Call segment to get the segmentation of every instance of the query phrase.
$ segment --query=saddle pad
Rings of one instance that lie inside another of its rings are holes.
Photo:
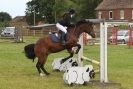
[[[52,32],[51,34],[49,34],[52,41],[56,43],[59,43],[60,41],[60,36],[56,35],[56,33],[53,34]]]

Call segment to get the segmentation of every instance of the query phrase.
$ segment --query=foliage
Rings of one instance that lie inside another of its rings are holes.
[[[4,27],[9,26],[9,20],[10,22],[12,18],[11,17],[8,13],[4,12],[0,12],[0,27]]]
[[[80,0],[81,8],[80,10],[81,18],[85,19],[86,18],[90,19],[95,18],[96,18],[96,14],[95,9],[97,6],[102,0]]]
[[[45,22],[52,23],[56,22],[60,19],[64,12],[68,11],[70,8],[74,8],[75,9],[77,13],[76,15],[76,19],[82,19],[89,18],[93,18],[97,17],[95,15],[95,9],[97,6],[102,0],[50,0],[52,1],[46,0],[32,0],[27,3],[27,6],[26,15],[28,23],[33,25],[33,16],[34,18],[33,13],[35,8],[36,16],[36,22],[40,21],[41,20],[45,20]]]
[[[119,25],[119,28],[122,29],[128,29],[130,27],[128,25],[122,24],[124,25]]]
[[[5,27],[9,26],[9,21],[3,21],[5,22],[0,22],[0,27]]]
[[[36,21],[35,22],[41,21],[42,19],[42,21],[45,20],[50,23],[53,22],[54,22],[53,10],[54,2],[53,1],[55,0],[53,0],[49,2],[49,0],[31,0],[33,1],[29,1],[27,4],[27,7],[26,12],[27,22],[32,25],[33,25],[34,13],[35,11],[35,15]]]

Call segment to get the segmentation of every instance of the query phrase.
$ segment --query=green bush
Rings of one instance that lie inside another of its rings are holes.
[[[119,28],[122,29],[128,29],[130,27],[128,25],[122,24],[124,25],[119,25]]]

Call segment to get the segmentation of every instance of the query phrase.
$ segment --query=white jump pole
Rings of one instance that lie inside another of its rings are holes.
[[[103,83],[107,83],[108,81],[108,79],[107,76],[108,78],[107,73],[107,23],[105,22],[100,22],[100,82]]]
[[[81,46],[81,48],[78,53],[78,62],[80,66],[83,66],[83,61],[81,61],[81,59],[83,55],[83,35],[82,33],[79,39],[79,43]]]

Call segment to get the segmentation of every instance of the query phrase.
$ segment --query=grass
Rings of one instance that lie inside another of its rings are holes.
[[[68,55],[66,51],[61,52],[53,54],[51,54],[48,58],[47,62],[45,66],[47,70],[51,73],[51,75],[47,77],[40,77],[35,67],[37,59],[33,64],[33,62],[25,57],[23,51],[23,47],[28,44],[30,43],[34,43],[39,38],[37,37],[25,37],[24,40],[25,43],[13,43],[13,41],[0,39],[0,89],[102,89],[101,87],[97,86],[90,85],[86,86],[79,86],[79,85],[71,87],[65,84],[62,78],[63,74],[62,72],[54,72],[52,69],[51,65],[54,58],[61,57],[64,55],[66,56]],[[108,45],[108,74],[109,80],[116,82],[121,83],[122,87],[121,89],[132,89],[133,85],[133,48],[129,49],[126,45]],[[99,46],[97,45],[93,46],[86,46],[84,49],[84,55],[90,58],[99,59]],[[99,78],[99,74],[97,74],[95,79],[97,79]],[[105,89],[114,89],[114,87],[109,87]]]

